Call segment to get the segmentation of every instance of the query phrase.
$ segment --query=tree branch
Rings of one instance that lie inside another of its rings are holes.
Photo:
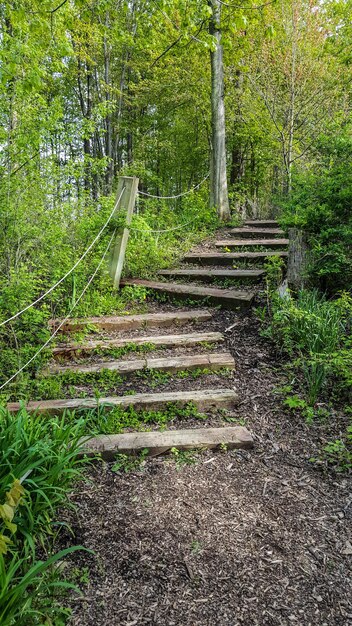
[[[173,42],[156,58],[150,66],[149,70],[150,69],[152,69],[160,59],[168,53],[181,39],[182,35],[181,35]]]
[[[37,150],[36,152],[23,163],[10,173],[10,177],[14,175],[24,167],[40,153],[40,150]]]

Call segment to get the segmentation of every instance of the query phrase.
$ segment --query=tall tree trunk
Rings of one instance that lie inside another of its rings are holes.
[[[294,134],[296,95],[296,71],[297,49],[297,12],[293,4],[292,6],[292,19],[291,17],[292,28],[291,61],[290,84],[289,88],[290,90],[290,100],[288,114],[288,134],[286,158],[286,167],[287,177],[284,186],[284,193],[288,195],[292,192],[292,173],[293,151]]]
[[[289,123],[288,151],[287,158],[287,168],[288,172],[287,183],[287,189],[289,195],[292,190],[292,172],[293,152],[294,130],[295,114],[296,78],[296,57],[297,53],[295,35],[296,37],[295,26],[295,21],[293,16],[292,21],[292,48],[291,71],[290,100]]]
[[[111,192],[113,173],[113,167],[112,124],[111,113],[109,105],[111,99],[110,92],[110,68],[111,46],[107,39],[106,33],[104,36],[104,68],[105,96],[105,100],[108,106],[107,109],[107,113],[105,117],[105,155],[107,158],[107,166],[105,174],[105,193],[107,194]],[[106,14],[105,25],[107,29],[110,26],[109,13]]]
[[[211,98],[212,120],[212,142],[211,151],[210,182],[211,190],[210,199],[211,205],[216,207],[219,216],[221,220],[226,221],[230,219],[230,212],[228,196],[226,164],[225,123],[224,88],[223,63],[223,50],[221,42],[221,30],[220,26],[221,10],[221,4],[220,0],[209,0],[212,11],[209,27],[210,34],[215,38],[216,44],[215,50],[210,52],[211,60]]]

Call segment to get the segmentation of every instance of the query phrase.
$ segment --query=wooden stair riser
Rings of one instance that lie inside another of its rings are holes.
[[[247,227],[243,228],[235,228],[228,231],[230,235],[232,235],[238,238],[254,238],[269,239],[277,237],[284,237],[285,235],[284,230],[277,228],[252,228]]]
[[[176,270],[165,270],[158,272],[161,276],[167,277],[191,279],[206,282],[211,282],[214,280],[229,280],[234,281],[238,280],[249,281],[257,281],[263,278],[265,274],[265,270],[210,270],[200,269],[194,269],[186,270],[188,269]]]
[[[224,240],[216,241],[214,245],[218,248],[230,248],[253,247],[278,248],[286,247],[290,244],[288,239],[274,239],[268,240],[262,239],[238,240],[230,239]]]
[[[217,265],[232,266],[238,261],[241,262],[249,262],[264,263],[267,258],[273,256],[279,256],[284,259],[288,257],[288,252],[279,250],[278,251],[254,252],[247,252],[225,253],[218,252],[210,253],[188,254],[183,258],[183,262],[190,263],[196,263],[205,266]]]
[[[255,228],[279,228],[279,223],[275,220],[247,220],[244,222],[244,226]]]
[[[229,449],[248,449],[253,447],[253,439],[250,433],[245,427],[239,426],[217,428],[199,428],[168,431],[152,431],[120,434],[116,435],[101,435],[93,438],[87,442],[83,442],[81,455],[94,456],[98,454],[105,460],[114,460],[117,454],[135,455],[145,450],[149,456],[156,456],[170,452],[174,448],[181,450],[206,449],[224,448]]]
[[[235,369],[235,363],[231,354],[227,352],[222,353],[206,354],[198,355],[162,358],[148,358],[124,361],[120,360],[108,362],[103,362],[95,364],[80,364],[68,366],[54,366],[49,368],[43,373],[46,375],[53,375],[70,373],[85,374],[90,374],[99,373],[108,370],[124,376],[132,375],[143,370],[156,370],[166,372],[174,373],[185,370],[190,371],[201,369],[215,371],[226,368],[231,369]]]
[[[127,280],[121,281],[121,286],[136,285],[140,285],[157,292],[166,294],[170,297],[195,301],[201,301],[215,306],[219,305],[224,308],[232,309],[241,308],[249,308],[255,294],[251,292],[238,291],[231,289],[223,289],[211,287],[202,287],[195,285],[157,282],[138,279]]]
[[[58,415],[68,410],[70,411],[93,410],[98,408],[106,410],[111,410],[118,407],[126,411],[130,406],[135,410],[142,411],[159,410],[171,405],[184,406],[190,403],[194,404],[199,411],[211,412],[220,409],[232,409],[238,402],[238,396],[233,390],[229,389],[216,390],[206,389],[207,390],[139,394],[123,396],[113,396],[99,399],[93,398],[66,399],[37,401],[32,401],[26,404],[27,411],[41,414]],[[23,403],[9,403],[7,406],[8,410],[12,413],[19,411]]]
[[[166,336],[153,335],[142,337],[137,337],[121,339],[114,339],[102,341],[92,341],[88,343],[80,344],[69,344],[57,347],[53,349],[53,358],[59,358],[76,354],[84,355],[97,350],[106,351],[119,348],[150,345],[154,347],[185,347],[194,345],[198,345],[202,343],[220,343],[224,341],[224,336],[220,333],[212,332],[206,333],[199,333],[179,335],[164,335]]]
[[[161,327],[182,326],[191,323],[196,323],[210,320],[212,316],[212,312],[205,310],[194,310],[192,311],[184,311],[168,313],[146,314],[135,315],[94,317],[67,321],[60,330],[60,332],[75,331],[83,330],[90,326],[102,330],[131,330],[156,327]],[[49,320],[49,326],[52,330],[59,325],[60,320]]]

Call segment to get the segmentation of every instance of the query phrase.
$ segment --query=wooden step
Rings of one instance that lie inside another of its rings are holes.
[[[277,221],[268,219],[269,220],[246,220],[244,223],[245,226],[252,227],[264,228],[268,227],[269,228],[273,227],[274,228],[279,226]]]
[[[268,257],[273,256],[288,257],[288,251],[277,250],[279,251],[251,252],[244,252],[224,253],[220,252],[200,253],[190,253],[184,256],[183,261],[189,263],[198,263],[202,265],[231,265],[237,261],[263,261]]]
[[[221,333],[215,332],[206,332],[204,333],[174,334],[175,335],[155,335],[118,339],[95,341],[91,341],[83,343],[75,343],[58,346],[53,349],[52,353],[54,358],[68,355],[78,352],[82,354],[97,350],[108,350],[118,348],[148,345],[168,347],[186,346],[195,345],[203,343],[216,343],[224,341],[224,337]]]
[[[263,238],[268,238],[278,236],[284,236],[285,234],[283,230],[279,228],[256,228],[245,227],[243,228],[233,228],[228,231],[231,235],[235,235],[242,238],[250,238],[254,237]]]
[[[215,278],[226,279],[256,279],[261,278],[265,274],[265,270],[237,270],[233,269],[225,270],[217,269],[213,270],[209,269],[195,268],[197,269],[180,269],[159,271],[158,273],[163,276],[190,278],[205,281],[211,281]]]
[[[45,372],[45,374],[53,375],[71,372],[86,374],[101,372],[105,370],[113,371],[123,375],[128,375],[143,370],[160,370],[166,372],[176,372],[184,370],[207,369],[214,371],[224,368],[235,369],[235,363],[232,355],[228,352],[222,353],[212,353],[187,356],[160,358],[144,358],[129,360],[118,360],[95,363],[60,366],[51,366]]]
[[[175,296],[179,298],[195,300],[204,300],[213,305],[220,305],[225,308],[242,308],[250,306],[255,294],[253,292],[239,291],[231,289],[227,289],[204,287],[188,284],[188,285],[173,283],[156,282],[140,279],[121,280],[121,286],[132,285],[140,285],[158,292],[164,293],[170,296]]]
[[[270,248],[281,247],[289,245],[289,239],[277,239],[265,239],[235,240],[233,239],[223,240],[215,242],[215,246],[223,248],[224,247],[230,248],[235,247],[243,247],[262,246]]]
[[[210,428],[198,428],[178,430],[162,431],[133,432],[114,435],[99,435],[82,444],[82,454],[89,456],[101,455],[104,460],[114,460],[117,454],[135,454],[148,449],[148,456],[156,456],[167,453],[174,447],[180,450],[224,448],[228,449],[243,448],[247,449],[253,447],[253,437],[245,427],[239,426],[230,427]]]
[[[118,407],[125,409],[132,407],[136,410],[158,410],[168,405],[174,405],[183,406],[191,403],[195,405],[199,411],[212,411],[221,408],[225,408],[229,409],[238,403],[238,396],[232,389],[206,389],[198,391],[186,391],[138,394],[122,396],[113,396],[102,398],[87,398],[67,399],[32,401],[27,403],[26,408],[29,412],[34,412],[42,414],[60,414],[67,410],[72,411],[97,409],[98,407],[102,408],[111,409]],[[8,410],[13,413],[19,411],[24,404],[22,401],[21,403],[9,403],[7,406]]]
[[[81,319],[71,319],[66,322],[60,330],[60,332],[71,331],[78,331],[90,326],[101,329],[108,330],[129,330],[142,328],[161,327],[169,327],[173,325],[182,326],[185,324],[206,321],[212,318],[212,312],[205,310],[194,310],[185,311],[178,311],[150,314],[146,314],[119,316],[110,316],[92,317]],[[49,327],[53,329],[59,325],[60,319],[49,320]]]

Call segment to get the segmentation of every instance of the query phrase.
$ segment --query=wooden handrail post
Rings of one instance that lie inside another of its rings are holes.
[[[119,212],[123,212],[126,214],[125,225],[117,235],[113,252],[110,274],[115,288],[119,289],[120,282],[125,256],[129,235],[129,226],[131,222],[138,190],[139,179],[136,177],[129,177],[125,176],[119,178],[117,193],[117,198],[120,197],[122,190],[124,190],[121,199],[116,206],[116,216]]]
[[[288,228],[289,240],[289,248],[287,268],[287,276],[288,286],[295,291],[304,288],[307,284],[307,270],[310,257],[310,253],[307,241],[307,237],[304,231],[297,228]]]

